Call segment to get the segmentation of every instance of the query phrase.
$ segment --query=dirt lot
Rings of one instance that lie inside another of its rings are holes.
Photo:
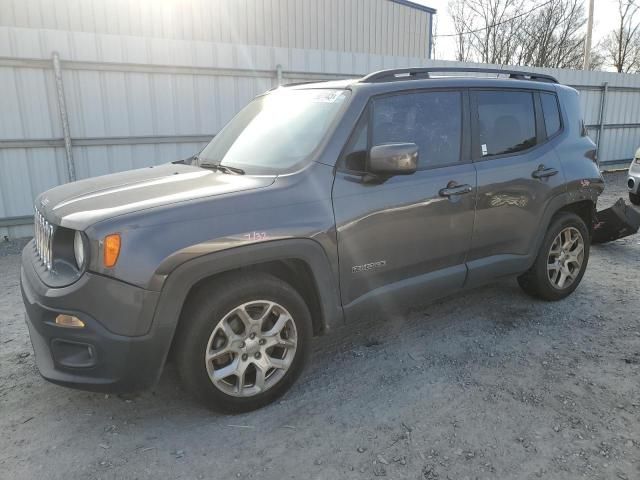
[[[543,303],[524,296],[514,280],[507,280],[396,318],[363,321],[316,341],[311,366],[283,400],[259,411],[238,416],[216,415],[185,398],[170,365],[157,388],[132,398],[87,393],[58,387],[43,380],[37,372],[25,324],[19,289],[19,244],[5,244],[0,251],[0,478],[14,479],[85,478],[154,478],[367,479],[375,477],[422,479],[569,478],[639,479],[640,467],[640,234],[594,249],[586,276],[573,297],[558,303]],[[624,192],[624,174],[607,175],[608,189],[600,205],[608,205]]]

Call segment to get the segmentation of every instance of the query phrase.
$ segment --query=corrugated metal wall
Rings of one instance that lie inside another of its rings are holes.
[[[0,235],[20,236],[29,234],[31,227],[9,226],[7,224],[24,224],[32,210],[33,199],[38,193],[68,180],[62,131],[51,59],[52,51],[58,51],[62,60],[62,76],[67,105],[77,179],[184,158],[196,152],[244,105],[252,98],[277,84],[276,65],[284,66],[284,82],[349,76],[354,70],[360,72],[424,63],[422,58],[332,51],[259,46],[247,46],[190,41],[4,27],[0,27],[0,202]]]
[[[9,13],[13,22],[30,24],[40,11],[41,22],[51,21],[44,7],[55,10],[56,28],[28,28],[0,26],[0,194],[0,235],[29,235],[31,227],[7,226],[26,222],[23,217],[31,215],[34,196],[53,186],[65,182],[68,175],[55,81],[51,61],[52,52],[58,51],[62,62],[62,77],[67,102],[76,174],[80,178],[165,162],[193,154],[236,112],[254,96],[277,84],[276,65],[282,65],[284,82],[357,76],[380,69],[422,65],[426,63],[424,56],[386,55],[328,48],[320,49],[222,43],[201,40],[99,33],[96,19],[93,32],[61,30],[57,28],[90,25],[83,2],[32,0],[2,0],[1,22],[5,22]],[[603,83],[608,82],[607,102],[600,156],[603,160],[628,159],[640,142],[640,79],[635,75],[538,69],[553,74],[564,83],[580,88],[585,118],[594,139],[598,136]],[[124,19],[102,19],[117,32],[134,32]],[[69,24],[64,23],[60,5],[76,5],[66,9]],[[119,10],[135,1],[111,1]],[[153,4],[175,6],[172,0],[154,0]],[[87,1],[95,12],[101,0]],[[434,65],[457,65],[453,62],[429,62]],[[272,6],[281,0],[271,0]]]
[[[431,10],[413,7],[403,0],[0,0],[0,235],[27,235],[31,229],[18,226],[32,213],[32,201],[39,192],[69,180],[54,74],[51,60],[53,51],[60,55],[76,175],[78,179],[192,156],[252,97],[276,85],[276,65],[283,65],[285,82],[324,78],[334,78],[377,69],[423,63],[430,53]]]
[[[398,1],[382,0],[1,0],[0,5],[0,26],[9,26],[131,36],[280,47],[423,57],[429,57],[430,20],[431,13],[423,9],[410,7]]]

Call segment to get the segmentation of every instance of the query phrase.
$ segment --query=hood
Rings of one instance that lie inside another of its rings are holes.
[[[187,165],[175,164],[162,165],[91,178],[59,186],[43,193],[36,200],[36,206],[48,219],[60,226],[81,230],[102,220],[129,213],[169,204],[253,189],[267,187],[274,182],[275,176],[260,176],[234,175]]]

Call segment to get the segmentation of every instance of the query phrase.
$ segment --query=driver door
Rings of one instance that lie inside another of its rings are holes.
[[[352,136],[337,171],[333,191],[333,200],[337,232],[342,302],[348,312],[373,303],[384,310],[393,311],[409,302],[439,296],[462,287],[466,274],[465,260],[471,244],[476,190],[476,171],[470,160],[468,98],[466,91],[446,90],[381,95],[371,101]],[[410,142],[418,145],[418,172],[379,179],[366,174],[367,153],[373,145]]]

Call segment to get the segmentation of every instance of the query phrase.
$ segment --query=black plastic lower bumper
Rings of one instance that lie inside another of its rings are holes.
[[[58,384],[87,390],[109,392],[128,392],[146,388],[156,383],[161,373],[170,341],[166,335],[159,335],[152,327],[146,335],[130,336],[116,334],[110,331],[90,313],[92,305],[90,301],[82,302],[78,289],[88,288],[86,283],[64,289],[48,289],[30,268],[29,259],[23,258],[21,277],[21,288],[26,311],[26,322],[28,326],[38,368],[43,378]],[[71,328],[55,325],[55,317],[62,313],[76,316],[85,323],[85,328]],[[98,276],[90,281],[94,288],[101,285],[106,290],[114,280]],[[96,312],[103,316],[112,313],[123,314],[121,304],[110,312]],[[138,310],[134,308],[128,321],[135,322]]]
[[[613,206],[604,210],[597,212],[597,222],[594,227],[592,242],[596,244],[604,243],[635,234],[640,227],[640,214],[631,207],[625,204],[624,200],[621,197]]]

